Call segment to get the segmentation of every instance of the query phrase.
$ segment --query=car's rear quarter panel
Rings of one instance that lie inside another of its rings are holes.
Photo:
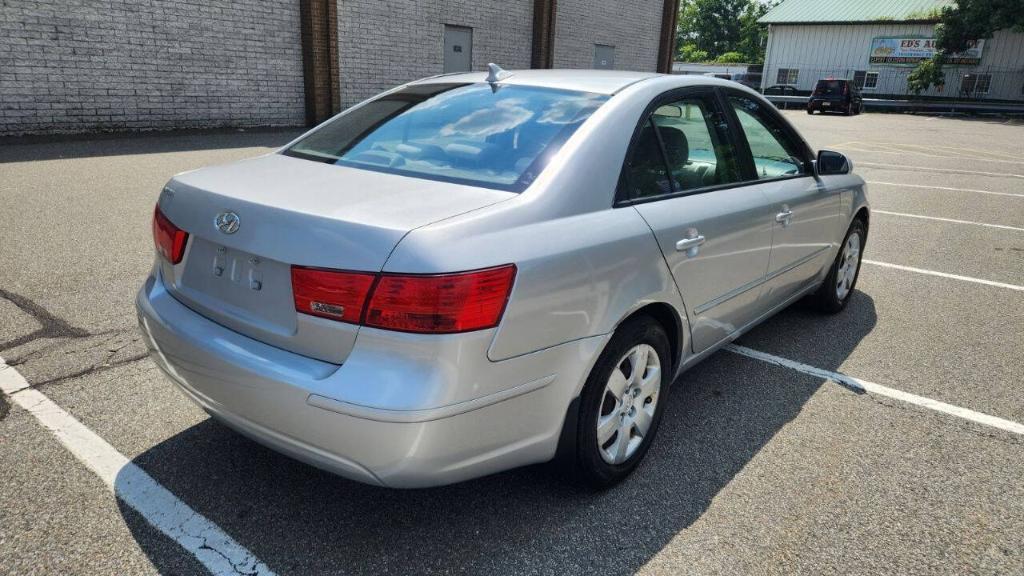
[[[443,259],[448,267],[455,269],[472,269],[484,264],[484,256],[515,263],[518,268],[515,284],[504,315],[488,353],[490,360],[499,361],[581,338],[611,332],[619,322],[632,311],[650,302],[666,302],[682,310],[679,295],[648,226],[632,207],[624,207],[507,228],[448,243],[429,233],[413,233],[398,248],[386,268],[404,269],[424,260]]]

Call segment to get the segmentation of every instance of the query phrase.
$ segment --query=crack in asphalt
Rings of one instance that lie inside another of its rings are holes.
[[[26,297],[0,288],[0,297],[12,303],[35,320],[41,327],[28,334],[0,343],[0,351],[11,349],[39,340],[51,340],[39,348],[6,360],[9,367],[23,365],[30,361],[57,355],[69,356],[82,353],[93,355],[100,349],[107,348],[100,359],[88,361],[87,367],[70,373],[34,381],[30,387],[36,388],[104,371],[145,359],[149,355],[144,351],[127,357],[114,360],[117,355],[138,342],[140,338],[133,328],[125,329],[115,329],[93,332],[76,326],[48,311],[45,307]],[[91,339],[99,339],[87,342],[82,346],[65,347],[67,343]],[[0,405],[0,419],[10,410]]]
[[[148,353],[141,353],[113,362],[103,362],[95,364],[87,368],[64,375],[35,382],[30,387],[37,388],[62,382],[67,380],[98,373],[143,360],[149,357]],[[112,357],[113,353],[108,358]]]
[[[67,342],[62,339],[53,339],[50,343],[40,348],[8,360],[7,363],[10,366],[15,366],[27,363],[29,361],[43,356],[47,353]],[[88,333],[83,336],[77,336],[69,340],[78,340],[91,337],[106,336],[114,336],[127,333],[130,330],[120,330],[115,329],[92,333]],[[68,351],[64,352],[67,353],[83,352],[94,346]],[[109,341],[113,338],[106,338],[99,343],[101,344]],[[43,336],[36,339],[43,339]]]
[[[208,538],[205,536],[199,536],[203,542],[197,549],[204,550],[208,550],[218,555],[228,562],[236,573],[242,576],[259,576],[260,572],[258,566],[252,566],[252,558],[245,558],[237,562],[217,548],[208,545]]]
[[[0,288],[0,298],[6,299],[34,319],[40,324],[40,328],[27,335],[15,338],[5,342],[0,342],[0,350],[17,347],[40,338],[80,338],[94,335],[88,331],[74,326],[51,313],[42,306],[28,298]]]

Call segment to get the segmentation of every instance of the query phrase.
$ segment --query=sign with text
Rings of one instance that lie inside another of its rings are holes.
[[[877,37],[872,40],[869,64],[886,65],[916,65],[933,57],[936,51],[934,38]],[[984,44],[984,40],[978,40],[966,51],[950,55],[946,62],[951,65],[976,65],[980,64]]]

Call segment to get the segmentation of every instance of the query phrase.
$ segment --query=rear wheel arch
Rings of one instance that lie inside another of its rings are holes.
[[[860,220],[863,224],[864,230],[864,238],[863,240],[866,244],[866,240],[869,233],[870,228],[869,224],[870,216],[869,210],[867,206],[862,206],[855,214],[853,218],[854,221]]]
[[[670,304],[663,302],[654,302],[645,305],[632,312],[621,320],[616,327],[616,330],[620,326],[639,316],[647,316],[653,319],[661,325],[668,336],[673,371],[681,361],[684,339],[684,329],[682,320],[678,311]]]
[[[858,210],[853,219],[862,221],[866,230],[869,228],[869,212],[867,207],[863,206]]]
[[[686,343],[685,327],[681,316],[683,312],[678,310],[671,304],[659,301],[646,304],[624,316],[616,325],[612,334],[622,326],[639,317],[649,317],[662,326],[668,338],[671,358],[671,365],[670,369],[674,371],[682,360],[683,347]],[[555,460],[564,464],[571,462],[576,447],[580,397],[579,390],[567,407],[556,451]],[[603,354],[607,343],[597,355]],[[591,365],[590,370],[595,368]]]

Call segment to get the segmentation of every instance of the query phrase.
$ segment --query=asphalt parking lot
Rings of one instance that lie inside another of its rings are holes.
[[[356,484],[278,455],[215,423],[177,392],[146,356],[136,326],[133,297],[153,261],[150,214],[161,186],[173,173],[258,154],[289,140],[297,131],[255,131],[0,143],[0,355],[30,386],[99,438],[62,430],[59,412],[29,409],[0,394],[0,573],[135,574],[202,574],[219,554],[229,571],[287,574],[467,573],[472,574],[1024,574],[1024,163],[1024,123],[1019,121],[870,114],[854,117],[785,112],[814,147],[847,152],[867,182],[873,213],[858,289],[845,313],[825,318],[798,304],[742,337],[734,351],[720,351],[676,381],[657,441],[638,473],[611,491],[596,493],[574,487],[548,466],[535,466],[439,489],[395,491]],[[155,481],[151,485],[95,465],[125,458]],[[84,464],[66,446],[96,446],[95,439],[113,448]],[[861,394],[837,383],[837,372],[874,385]],[[183,520],[172,536],[149,523],[159,517]],[[736,352],[748,349],[772,355],[755,359]],[[764,358],[797,361],[803,371]],[[242,560],[226,557],[240,549],[252,555]],[[186,506],[169,511],[160,502]]]

